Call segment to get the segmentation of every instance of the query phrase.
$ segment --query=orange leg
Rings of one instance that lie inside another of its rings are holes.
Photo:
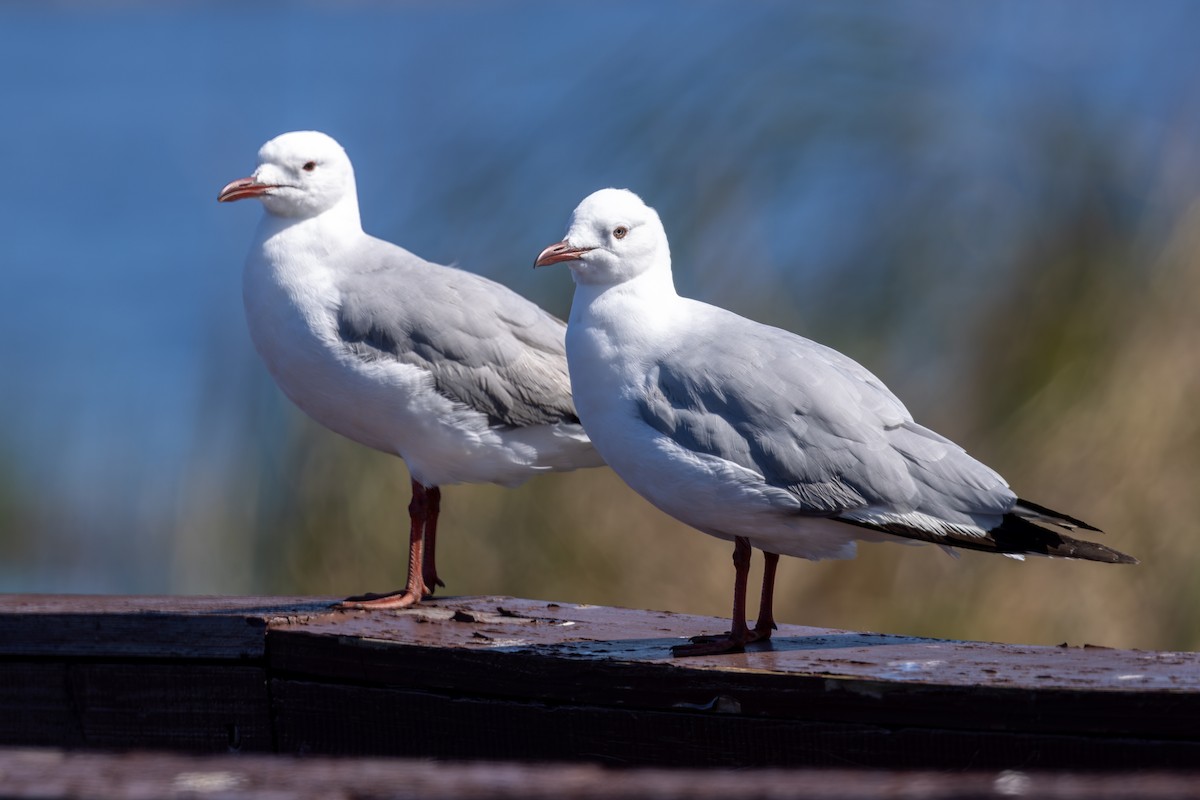
[[[410,523],[410,546],[407,584],[405,589],[382,595],[371,594],[351,597],[338,604],[339,608],[374,610],[383,609],[404,608],[417,604],[430,593],[424,581],[425,557],[425,537],[430,509],[430,493],[436,493],[433,506],[437,508],[440,492],[437,487],[426,487],[414,479],[412,483],[412,499],[409,505]]]
[[[773,617],[773,596],[776,571],[779,559],[779,554],[764,551],[764,570],[760,603],[760,609],[754,632],[755,640],[768,640],[776,626]]]
[[[716,637],[696,637],[691,644],[672,647],[672,654],[677,657],[717,654],[742,651],[745,644],[756,638],[747,627],[745,609],[745,602],[751,553],[750,542],[744,537],[736,537],[733,558],[735,570],[733,609],[730,632],[724,636]]]
[[[747,643],[769,639],[776,626],[773,617],[773,596],[775,579],[779,558],[778,554],[763,551],[765,560],[759,615],[754,630],[749,629],[746,621],[745,606],[751,550],[748,538],[736,537],[733,558],[735,568],[734,601],[730,632],[724,636],[718,637],[697,636],[693,638],[692,644],[672,647],[672,654],[676,657],[716,654],[741,651]]]
[[[424,555],[422,568],[423,580],[429,594],[433,594],[437,587],[444,587],[445,583],[437,576],[435,549],[438,518],[440,510],[440,488],[435,486],[428,489],[427,496],[427,515],[424,534]]]

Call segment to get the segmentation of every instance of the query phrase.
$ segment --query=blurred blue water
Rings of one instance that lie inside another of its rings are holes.
[[[0,588],[140,590],[167,588],[153,571],[154,537],[172,511],[214,374],[243,381],[252,358],[239,303],[241,262],[260,210],[251,203],[219,208],[214,197],[221,184],[252,171],[257,146],[280,131],[323,129],[342,141],[357,165],[365,228],[428,257],[482,271],[566,314],[569,282],[529,273],[531,256],[560,235],[568,212],[583,195],[606,184],[632,187],[662,211],[672,242],[684,291],[747,309],[759,301],[803,311],[820,305],[810,294],[814,279],[880,256],[869,248],[895,206],[915,196],[942,195],[949,229],[986,217],[946,244],[938,269],[984,271],[1001,261],[1013,212],[996,211],[1038,180],[1023,152],[1024,125],[1044,106],[1085,119],[1129,158],[1131,195],[1156,177],[1135,170],[1168,142],[1197,132],[1200,53],[1194,42],[1200,7],[1190,3],[845,4],[621,2],[600,4],[460,3],[328,6],[243,3],[206,6],[11,4],[0,5],[0,166],[0,272],[4,277],[0,337],[0,458],[37,513],[26,523],[88,542],[73,569],[46,555],[0,569]],[[85,554],[146,547],[150,565],[119,556],[99,567]]]

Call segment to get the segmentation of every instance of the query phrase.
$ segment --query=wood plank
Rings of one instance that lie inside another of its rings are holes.
[[[272,620],[302,619],[327,613],[334,598],[281,597],[276,598],[43,595],[0,595],[0,656],[79,656],[182,658],[261,658],[264,654],[266,626]]]
[[[785,718],[522,702],[371,687],[275,680],[272,686],[273,705],[279,728],[279,752],[520,761],[590,761],[625,767],[749,768],[770,766],[953,769],[1121,769],[1167,769],[1200,764],[1200,743],[1111,737],[1093,737],[946,729],[914,724],[902,727]]]
[[[764,800],[802,795],[809,800],[873,800],[877,798],[906,798],[910,800],[958,800],[1017,796],[1056,800],[1147,800],[1200,798],[1200,773],[1062,773],[974,770],[969,772],[826,770],[712,770],[616,769],[587,765],[536,765],[507,762],[453,763],[390,759],[259,756],[191,756],[168,753],[100,753],[0,749],[0,783],[5,797],[62,800],[84,797],[94,800],[210,796],[234,800],[321,800],[352,797],[358,800],[553,800],[662,800],[685,797],[694,800]]]
[[[1200,656],[1186,653],[1144,653],[1093,648],[1022,647],[887,636],[782,625],[775,639],[746,653],[683,660],[670,658],[669,648],[684,632],[719,631],[721,621],[670,614],[496,598],[451,598],[400,612],[358,612],[271,625],[269,655],[272,676],[297,685],[276,684],[276,712],[284,720],[281,747],[337,748],[333,740],[316,741],[323,724],[316,683],[339,698],[328,706],[327,716],[348,705],[364,708],[369,716],[386,707],[375,734],[354,740],[362,752],[412,754],[402,732],[423,724],[404,709],[429,705],[467,729],[485,731],[490,713],[527,723],[495,735],[479,735],[462,757],[518,757],[507,748],[524,738],[528,757],[575,758],[594,756],[633,763],[723,763],[724,754],[704,749],[727,734],[737,763],[834,764],[871,752],[875,764],[951,767],[1024,764],[1102,766],[1200,763]],[[611,731],[606,741],[572,741],[572,725]],[[683,724],[697,731],[699,745],[685,748],[671,732]],[[360,687],[355,700],[332,690],[334,682]],[[653,745],[670,739],[677,761]],[[397,690],[396,700],[367,690]],[[440,725],[430,710],[425,727]],[[557,709],[557,715],[537,712],[538,706]],[[639,723],[622,727],[621,716]],[[305,699],[292,703],[289,691]]]
[[[171,748],[200,752],[273,751],[274,746],[265,670],[261,667],[133,662],[96,662],[0,661],[0,745],[75,747],[142,747]]]
[[[895,683],[934,683],[941,685],[1127,692],[1161,691],[1184,695],[1200,694],[1200,653],[1122,650],[1106,648],[1030,646],[919,638],[782,624],[771,641],[749,645],[747,653],[673,659],[668,649],[693,633],[715,633],[727,626],[727,620],[665,612],[547,602],[506,597],[434,598],[415,608],[380,612],[340,611],[304,619],[280,620],[271,625],[271,634],[298,633],[363,640],[364,646],[390,647],[397,644],[443,647],[470,652],[533,653],[563,658],[576,664],[615,661],[649,663],[697,670],[844,677]]]
[[[79,718],[73,706],[68,685],[69,666],[65,663],[25,662],[0,662],[0,745],[75,747],[83,746],[85,742]]]
[[[266,629],[271,620],[302,620],[313,614],[327,613],[330,600],[307,598],[153,597],[0,595],[0,744],[87,747],[163,747],[210,752],[238,750],[271,751],[273,744],[265,667]]]
[[[266,674],[261,667],[225,665],[138,663],[120,662],[72,664],[68,676],[72,707],[76,710],[84,746],[99,748],[167,748],[198,752],[274,751],[271,713],[265,688]]]
[[[214,752],[230,750],[403,755],[424,757],[585,760],[628,765],[831,766],[1121,768],[1200,765],[1200,655],[1082,648],[1029,647],[913,638],[791,626],[746,653],[672,660],[669,648],[689,634],[721,631],[723,619],[494,597],[440,598],[401,612],[334,612],[325,598],[129,598],[0,596],[0,744],[159,748]]]

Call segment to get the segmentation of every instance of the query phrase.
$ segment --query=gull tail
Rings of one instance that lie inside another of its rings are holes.
[[[1037,555],[1085,560],[1117,564],[1138,564],[1138,559],[1101,544],[1072,537],[1061,531],[1037,523],[1045,523],[1069,530],[1080,528],[1090,531],[1101,532],[1096,528],[1080,520],[1024,500],[1019,500],[1010,512],[1004,515],[999,525],[987,531],[945,527],[931,528],[896,520],[877,522],[844,517],[834,517],[842,522],[906,538],[957,548],[996,553],[1010,556]]]
[[[1138,559],[1098,543],[1074,538],[1065,534],[1031,522],[1030,518],[1040,521],[1047,521],[1068,528],[1080,527],[1095,531],[1099,530],[1085,523],[1051,512],[1060,519],[1050,518],[1042,508],[1027,518],[1019,504],[1013,512],[1005,515],[1000,526],[989,531],[986,538],[979,541],[982,546],[978,548],[1007,554],[1029,554],[1078,559],[1118,564],[1138,564]],[[972,547],[969,543],[957,540],[947,543],[959,547]]]

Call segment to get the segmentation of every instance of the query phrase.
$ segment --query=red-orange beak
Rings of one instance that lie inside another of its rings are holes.
[[[229,182],[220,192],[218,196],[218,202],[230,202],[264,195],[274,186],[258,183],[254,178],[248,177]]]
[[[561,262],[579,259],[585,253],[594,248],[580,247],[572,247],[566,240],[546,247],[535,260],[534,267],[541,267]]]

